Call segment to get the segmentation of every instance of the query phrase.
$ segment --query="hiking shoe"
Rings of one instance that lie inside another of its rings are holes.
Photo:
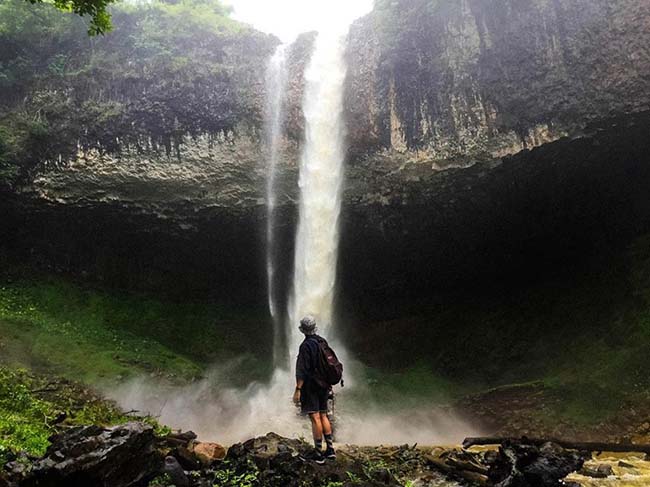
[[[336,453],[334,449],[335,448],[330,448],[328,447],[325,452],[324,454],[325,458],[333,460],[337,459],[336,458]]]
[[[306,454],[300,456],[304,460],[310,461],[313,461],[318,464],[321,465],[325,463],[325,458],[322,453],[321,451],[314,449],[313,450],[309,450]]]

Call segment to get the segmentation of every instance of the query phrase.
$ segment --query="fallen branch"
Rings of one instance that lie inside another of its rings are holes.
[[[487,485],[488,481],[488,476],[471,470],[460,469],[447,463],[446,461],[439,457],[436,457],[432,455],[425,454],[424,456],[427,461],[439,470],[448,474],[457,476],[465,480],[481,485]]]
[[[49,386],[44,388],[32,390],[28,391],[32,394],[35,394],[51,392],[55,392],[59,390],[59,387],[49,387]]]
[[[538,446],[548,442],[552,442],[566,449],[582,451],[599,452],[638,452],[650,454],[650,444],[618,443],[590,442],[575,442],[553,439],[525,438],[491,437],[469,437],[464,440],[462,444],[463,448],[467,449],[473,446],[488,445],[499,445],[507,442],[528,444]]]

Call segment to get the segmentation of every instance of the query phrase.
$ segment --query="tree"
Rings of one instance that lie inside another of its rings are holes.
[[[63,11],[69,12],[73,12],[81,16],[91,16],[88,34],[92,36],[105,33],[112,30],[111,17],[107,10],[108,5],[117,0],[25,0],[33,4],[40,3],[51,3],[57,8]]]

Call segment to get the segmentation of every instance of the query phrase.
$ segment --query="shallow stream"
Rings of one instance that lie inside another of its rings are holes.
[[[585,463],[585,465],[594,469],[603,464],[611,466],[614,474],[605,478],[593,478],[578,474],[572,474],[567,477],[567,480],[577,482],[584,487],[631,487],[650,486],[650,461],[644,461],[644,454],[616,453],[604,452],[599,455],[594,455],[592,460]]]

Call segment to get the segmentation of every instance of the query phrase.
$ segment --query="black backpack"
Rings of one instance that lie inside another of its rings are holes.
[[[339,383],[343,386],[342,376],[343,372],[343,365],[341,364],[332,348],[330,347],[325,339],[318,337],[317,339],[319,350],[315,368],[314,379],[321,387],[329,389],[330,387]]]

